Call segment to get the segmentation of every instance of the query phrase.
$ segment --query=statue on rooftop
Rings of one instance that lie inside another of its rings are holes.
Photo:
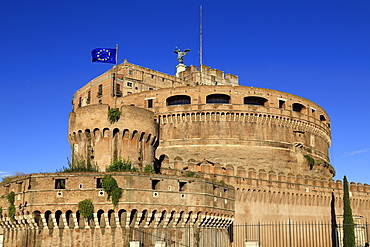
[[[177,55],[177,59],[181,65],[182,64],[183,64],[184,57],[187,53],[188,51],[189,53],[190,49],[185,49],[182,53],[180,49],[176,47],[174,53],[177,53],[178,57]]]

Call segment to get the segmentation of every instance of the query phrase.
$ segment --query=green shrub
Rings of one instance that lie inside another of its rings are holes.
[[[84,200],[79,202],[78,205],[78,209],[81,215],[86,219],[91,219],[93,216],[94,211],[94,207],[91,199],[86,199]]]
[[[145,166],[143,172],[146,173],[152,173],[152,174],[156,172],[154,171],[153,167],[149,164]]]
[[[106,169],[107,172],[137,172],[138,170],[138,169],[134,167],[132,162],[130,159],[124,160],[126,159],[120,159],[116,160],[113,160],[111,165],[109,165]]]
[[[181,176],[185,177],[195,177],[195,172],[186,172],[186,173]]]
[[[112,198],[112,202],[114,205],[114,206],[118,205],[119,200],[121,197],[122,193],[122,189],[119,187],[118,186],[117,182],[112,176],[108,175],[104,175],[103,179],[102,180],[102,186],[108,195],[107,199],[110,200],[108,199]]]
[[[118,121],[121,115],[121,113],[118,108],[111,108],[110,110],[109,108],[108,115],[108,119],[110,122],[112,124]]]
[[[81,155],[77,153],[73,155],[72,162],[67,158],[68,163],[68,167],[64,167],[61,169],[56,171],[59,172],[65,173],[84,172],[97,172],[99,171],[99,167],[95,164],[91,163],[91,160],[89,159],[85,160],[82,155]]]

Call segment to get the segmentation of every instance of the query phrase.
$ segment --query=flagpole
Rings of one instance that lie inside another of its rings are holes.
[[[117,76],[118,72],[118,44],[116,44],[116,51],[115,58],[116,62],[115,66],[115,70],[113,70],[113,83],[114,99],[114,108],[116,108],[117,97],[116,86],[115,77]]]

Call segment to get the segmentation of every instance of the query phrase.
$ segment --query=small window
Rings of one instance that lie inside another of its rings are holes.
[[[245,97],[244,100],[244,104],[251,105],[258,105],[265,106],[265,105],[267,101],[267,99],[260,97],[256,97],[253,96],[249,97]]]
[[[279,108],[286,109],[286,103],[285,105],[286,101],[284,100],[279,100]]]
[[[116,84],[116,96],[118,97],[122,97],[122,92],[120,86],[120,84]]]
[[[98,88],[98,90],[97,97],[101,97],[103,93],[103,88],[101,83]]]
[[[211,94],[213,95],[208,95],[206,99],[206,103],[215,104],[229,104],[230,100],[230,96],[229,95],[221,94]]]
[[[66,182],[65,184],[66,179],[55,179],[55,189],[65,189],[66,187]]]
[[[91,91],[88,91],[88,94],[86,102],[88,104],[90,104],[91,100]]]
[[[133,71],[131,70],[129,70],[129,75],[133,75]]]
[[[147,106],[148,104],[147,108],[152,108],[153,106],[153,99],[149,99],[147,102]]]
[[[133,86],[132,82],[127,82],[127,87],[132,87]]]
[[[186,186],[187,182],[180,182],[179,180],[179,191],[185,191]]]
[[[80,96],[79,99],[78,107],[81,107],[82,105],[82,98]]]
[[[167,97],[166,103],[167,101],[167,106],[176,105],[190,104],[191,100],[190,96],[184,95],[174,95],[176,96],[172,96],[168,98]]]
[[[152,189],[154,190],[158,190],[159,188],[159,184],[160,180],[154,180],[153,178],[152,183]]]
[[[103,188],[102,185],[102,178],[96,178],[96,188]]]
[[[316,114],[315,112],[317,111],[313,108],[311,108],[311,114],[314,118]]]
[[[151,87],[149,87],[148,90],[153,90],[153,88]]]

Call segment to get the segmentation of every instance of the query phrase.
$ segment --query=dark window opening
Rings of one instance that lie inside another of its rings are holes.
[[[89,104],[90,104],[91,100],[91,91],[88,91],[88,94],[86,103]]]
[[[208,95],[206,99],[206,103],[217,104],[229,104],[230,100],[230,96],[229,95],[221,94],[215,94],[211,95]]]
[[[127,87],[132,87],[133,86],[131,82],[127,82]]]
[[[264,98],[260,97],[256,97],[250,96],[252,97],[245,97],[244,100],[244,104],[251,105],[260,105],[265,106],[265,105],[268,100]]]
[[[298,103],[294,103],[292,106],[292,110],[296,112],[305,113],[303,112],[305,108],[305,106],[303,105]]]
[[[320,121],[325,122],[326,122],[326,118],[322,115],[320,115]]]
[[[118,97],[122,97],[122,92],[120,88],[120,85],[118,84],[116,84],[116,96]]]
[[[133,75],[133,71],[131,70],[129,70],[129,75]]]
[[[67,180],[65,179],[55,179],[55,189],[64,189],[66,188],[65,184],[66,185],[65,181]]]
[[[102,185],[102,178],[97,178],[96,181],[96,188],[103,188]]]
[[[179,191],[185,191],[186,186],[187,182],[179,182]]]
[[[191,100],[190,96],[184,95],[175,95],[177,96],[172,96],[168,98],[167,97],[166,103],[167,101],[167,106],[176,105],[190,104]]]
[[[101,97],[103,93],[103,91],[102,84],[100,84],[98,88],[98,90],[97,97]]]
[[[80,96],[79,99],[78,107],[81,107],[82,105],[82,98]]]
[[[285,103],[287,102],[283,100],[279,100],[279,108],[286,109]]]
[[[153,90],[153,88],[151,87],[149,87],[148,90]]]
[[[160,180],[152,180],[152,189],[154,190],[158,190],[159,188],[159,184]]]
[[[315,112],[316,110],[311,108],[311,113],[314,118],[315,116]]]
[[[146,107],[151,108],[153,107],[153,99],[149,99],[147,103],[148,103],[148,106]]]

